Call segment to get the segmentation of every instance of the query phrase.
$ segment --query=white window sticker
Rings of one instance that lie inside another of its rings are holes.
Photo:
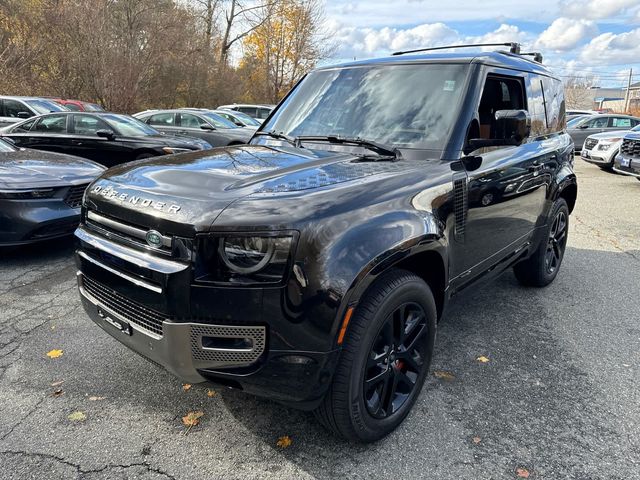
[[[456,82],[453,80],[447,80],[444,82],[444,86],[443,90],[446,91],[454,91]]]

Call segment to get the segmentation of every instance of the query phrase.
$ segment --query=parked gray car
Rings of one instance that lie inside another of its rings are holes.
[[[185,135],[203,139],[214,147],[245,144],[253,137],[254,130],[238,126],[226,119],[206,109],[184,108],[186,109],[152,110],[137,113],[133,116],[162,132],[173,135]]]
[[[38,115],[52,112],[67,111],[67,108],[51,100],[42,98],[34,97],[4,96],[0,96],[0,127],[4,127],[32,117]]]
[[[585,141],[591,135],[604,132],[620,130],[629,130],[640,123],[640,118],[630,116],[621,114],[600,114],[596,115],[586,116],[574,121],[570,121],[567,125],[567,131],[574,141],[576,151],[581,151]]]

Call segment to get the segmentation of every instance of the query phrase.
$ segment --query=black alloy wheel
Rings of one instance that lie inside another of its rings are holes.
[[[557,213],[553,221],[549,234],[545,256],[545,266],[548,274],[554,274],[559,267],[563,257],[567,239],[567,227],[568,225],[567,216],[563,210],[557,211]]]
[[[364,384],[363,390],[365,403],[368,411],[374,418],[382,419],[394,414],[402,407],[409,397],[424,366],[424,348],[426,344],[423,339],[427,331],[425,312],[421,306],[416,303],[411,302],[400,305],[386,320],[373,344],[365,367]]]
[[[360,300],[349,324],[343,347],[329,390],[314,413],[320,422],[330,430],[351,441],[372,442],[380,439],[398,427],[407,416],[416,402],[426,378],[433,351],[436,333],[437,311],[435,300],[429,285],[414,273],[399,269],[393,269],[381,275],[370,287]]]
[[[558,198],[555,202],[549,214],[546,229],[540,233],[541,238],[536,249],[529,258],[520,262],[514,266],[514,273],[519,282],[525,286],[542,287],[546,286],[553,282],[559,271],[565,252],[569,230],[569,211],[566,199]]]

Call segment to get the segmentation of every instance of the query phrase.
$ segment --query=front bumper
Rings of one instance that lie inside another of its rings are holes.
[[[581,159],[587,162],[598,165],[611,165],[613,160],[613,151],[600,151],[595,149],[587,150],[583,148],[580,154]]]
[[[640,159],[634,158],[626,158],[621,155],[617,155],[614,162],[613,170],[619,173],[626,175],[633,176],[640,179]]]
[[[80,217],[80,208],[71,208],[61,199],[56,197],[48,199],[11,200],[0,199],[0,246],[14,246],[28,244],[50,239],[71,235],[79,223]]]
[[[328,389],[340,350],[320,351],[310,349],[305,339],[316,334],[303,324],[284,323],[276,302],[263,299],[258,289],[246,289],[236,292],[231,289],[209,289],[205,292],[197,291],[191,284],[190,264],[146,254],[94,234],[80,226],[76,234],[80,241],[80,248],[77,252],[78,283],[83,305],[90,318],[106,332],[131,349],[189,383],[211,381],[231,386],[302,409],[311,409],[317,406]],[[194,302],[202,307],[197,314]],[[137,271],[130,270],[135,262]],[[290,333],[292,341],[285,338]]]

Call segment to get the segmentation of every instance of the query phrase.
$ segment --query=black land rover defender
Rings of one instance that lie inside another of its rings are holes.
[[[574,145],[565,131],[565,106],[562,83],[536,60],[520,55],[517,43],[509,51],[469,54],[411,53],[315,70],[299,82],[267,119],[248,145],[147,159],[112,168],[86,189],[77,255],[79,289],[85,309],[93,321],[119,341],[188,382],[214,381],[317,413],[318,419],[332,431],[354,441],[373,441],[392,431],[407,416],[424,383],[433,350],[437,324],[449,300],[512,267],[521,284],[542,287],[553,281],[561,265],[567,240],[569,216],[576,202],[577,186],[572,166]]]

